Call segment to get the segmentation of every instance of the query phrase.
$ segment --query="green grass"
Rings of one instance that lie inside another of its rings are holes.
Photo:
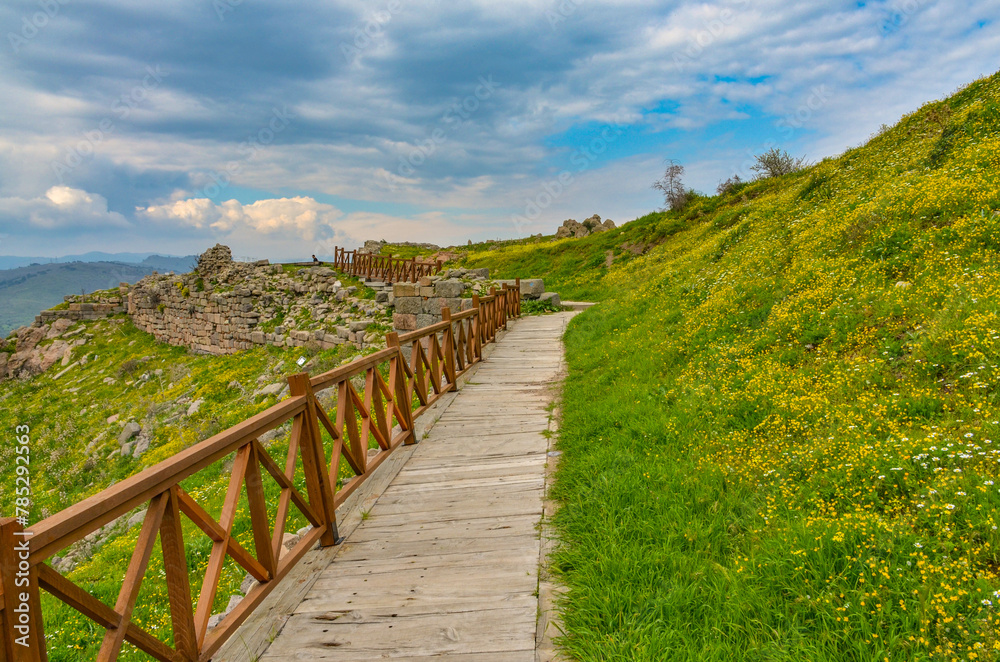
[[[614,268],[619,268],[663,242],[686,227],[691,218],[696,218],[712,200],[700,198],[681,216],[665,212],[654,212],[607,232],[594,234],[584,238],[555,240],[551,237],[481,243],[455,249],[466,253],[460,264],[469,268],[490,267],[492,279],[544,278],[547,291],[558,292],[564,300],[601,301],[610,295],[604,279],[610,271],[608,263]]]
[[[492,267],[502,276],[542,277],[565,298],[604,298],[604,302],[573,319],[566,336],[568,366],[558,447],[564,452],[553,490],[562,507],[554,520],[562,538],[554,566],[569,590],[563,609],[566,651],[577,661],[996,660],[1000,649],[1000,513],[1000,110],[1000,75],[974,83],[951,99],[927,105],[863,146],[794,175],[743,185],[723,198],[701,198],[682,214],[651,214],[607,235],[472,251],[467,263]],[[603,255],[626,237],[646,237],[657,246],[644,255],[603,265]]]

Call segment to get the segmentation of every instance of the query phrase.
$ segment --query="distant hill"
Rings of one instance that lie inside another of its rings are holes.
[[[196,256],[182,258],[157,256],[145,256],[139,264],[103,261],[38,264],[10,269],[0,270],[0,336],[5,336],[14,329],[32,322],[38,313],[63,301],[64,296],[114,287],[121,282],[133,283],[154,271],[165,272],[169,271],[184,272],[190,271],[196,263]]]
[[[112,262],[134,264],[151,264],[156,269],[163,271],[171,270],[181,272],[189,271],[196,262],[197,256],[164,256],[148,252],[140,253],[110,253],[94,251],[83,254],[55,257],[25,256],[6,256],[0,255],[0,270],[6,270],[38,264],[66,263],[75,262]]]

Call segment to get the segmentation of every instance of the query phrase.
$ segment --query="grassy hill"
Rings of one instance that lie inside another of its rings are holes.
[[[1000,649],[1000,365],[1000,75],[976,82],[947,100],[928,104],[861,147],[797,173],[742,185],[725,196],[697,199],[681,213],[654,213],[608,233],[580,239],[514,242],[466,248],[468,265],[493,267],[500,276],[540,276],[565,298],[592,298],[602,302],[573,321],[566,338],[570,371],[564,391],[561,465],[554,490],[563,507],[555,519],[564,541],[555,563],[570,591],[565,604],[566,648],[577,660],[997,660]],[[632,256],[636,242],[649,252]]]
[[[32,322],[39,311],[62,302],[65,295],[76,294],[117,287],[120,282],[133,283],[156,270],[162,271],[175,270],[180,272],[189,270],[195,262],[194,258],[166,258],[159,256],[153,256],[138,264],[115,262],[82,262],[39,264],[10,269],[0,270],[0,336],[6,336],[14,329]]]

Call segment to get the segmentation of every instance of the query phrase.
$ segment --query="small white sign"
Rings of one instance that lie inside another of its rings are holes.
[[[297,365],[302,366],[306,363],[306,358],[303,356],[297,360]]]

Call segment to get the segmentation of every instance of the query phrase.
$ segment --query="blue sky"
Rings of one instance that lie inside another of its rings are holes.
[[[52,256],[93,250],[192,254],[223,241],[238,255],[278,259],[329,254],[335,245],[353,247],[368,238],[446,243],[551,232],[565,219],[599,215],[622,223],[659,207],[663,201],[650,187],[670,157],[687,166],[686,184],[706,193],[735,172],[745,176],[753,155],[775,146],[815,161],[864,142],[878,127],[995,69],[1000,59],[1000,3],[984,0],[906,0],[800,3],[765,0],[673,1],[526,0],[454,3],[395,0],[294,3],[287,0],[164,0],[151,4],[116,0],[12,0],[0,8],[0,254]]]

